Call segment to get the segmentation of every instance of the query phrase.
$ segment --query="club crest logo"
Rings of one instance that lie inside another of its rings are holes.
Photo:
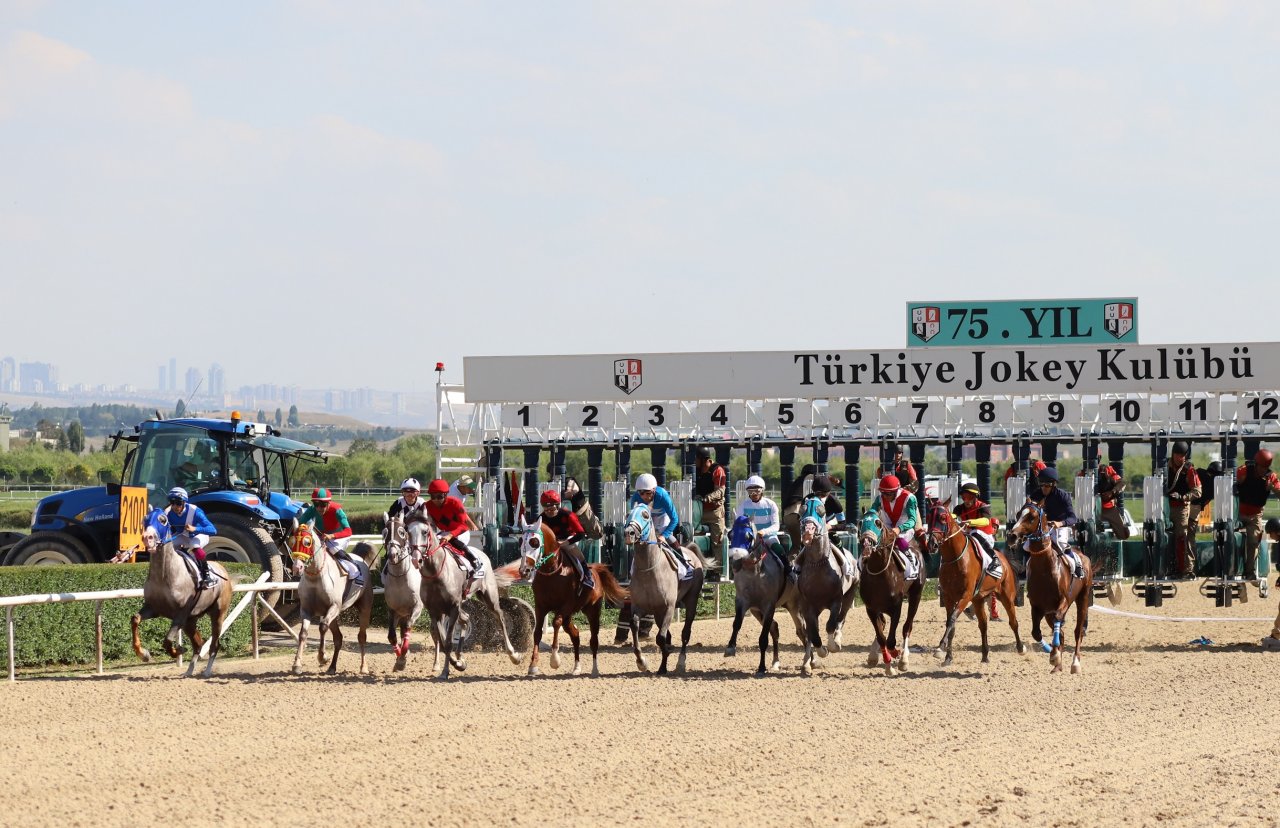
[[[642,385],[642,361],[638,359],[620,359],[614,361],[614,383],[616,387],[629,395]]]
[[[940,332],[940,308],[933,306],[923,306],[912,309],[912,331],[914,336],[922,341],[927,342]]]
[[[1104,306],[1104,329],[1117,339],[1122,338],[1132,330],[1134,319],[1134,305],[1130,303],[1109,303]]]

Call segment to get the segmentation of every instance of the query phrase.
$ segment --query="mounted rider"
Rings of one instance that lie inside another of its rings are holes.
[[[777,504],[770,498],[764,496],[765,482],[759,475],[752,475],[746,480],[747,501],[740,504],[738,510],[738,517],[747,519],[755,534],[767,550],[775,556],[790,579],[794,579],[795,573],[788,560],[778,537],[781,527],[780,513]],[[735,539],[731,537],[730,546],[742,547],[744,541],[740,538],[736,544]]]
[[[446,480],[437,478],[428,485],[428,494],[429,500],[426,507],[428,515],[435,526],[441,543],[447,544],[450,550],[470,563],[472,579],[479,579],[485,575],[482,559],[476,556],[469,547],[470,531],[476,528],[461,500],[448,495],[450,485]]]
[[[590,570],[577,544],[587,537],[587,533],[573,510],[564,508],[560,493],[551,488],[541,493],[540,502],[542,509],[541,519],[543,524],[551,529],[557,539],[561,555],[568,560],[577,572],[582,590],[588,591],[594,588],[594,581]]]
[[[674,534],[679,522],[679,517],[670,494],[662,487],[658,486],[656,477],[649,473],[641,473],[635,480],[634,491],[629,501],[629,508],[642,504],[648,508],[655,533],[660,541],[686,560],[685,551],[681,547]]]
[[[198,590],[213,588],[216,582],[210,573],[205,547],[208,543],[211,535],[216,535],[218,531],[200,507],[189,502],[188,492],[183,487],[175,487],[169,490],[167,497],[169,506],[164,510],[163,516],[174,533],[173,542],[175,547],[188,553],[195,559],[199,575]]]
[[[993,519],[989,504],[979,499],[980,490],[976,482],[969,482],[962,485],[960,489],[961,502],[954,510],[954,515],[968,527],[977,531],[968,532],[968,536],[980,544],[988,560],[985,573],[989,577],[998,580],[1004,575],[995,548],[996,523]]]
[[[330,491],[326,488],[318,487],[312,491],[311,504],[298,513],[297,520],[300,525],[313,524],[326,548],[337,560],[354,564],[355,562],[346,551],[352,532],[347,515],[340,504],[333,501]]]
[[[421,498],[421,484],[416,478],[410,477],[403,481],[400,488],[401,496],[392,504],[387,513],[388,518],[400,516],[405,526],[418,522],[429,523],[430,519],[427,510],[427,501]]]
[[[900,556],[904,561],[906,571],[909,577],[913,577],[912,569],[919,566],[919,561],[911,550],[911,540],[922,523],[918,503],[914,494],[902,488],[898,476],[890,474],[881,478],[879,485],[880,498],[877,503],[878,515],[885,530],[897,529],[895,546]]]
[[[1084,577],[1083,567],[1075,551],[1070,545],[1077,517],[1074,512],[1071,496],[1058,486],[1059,477],[1056,468],[1047,466],[1038,473],[1039,491],[1028,491],[1028,499],[1042,508],[1048,528],[1048,533],[1055,549],[1071,563],[1073,577],[1079,579]],[[1023,550],[1030,551],[1031,538],[1023,543]]]

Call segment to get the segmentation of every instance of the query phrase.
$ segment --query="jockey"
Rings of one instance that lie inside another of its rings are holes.
[[[679,550],[679,544],[673,535],[680,520],[674,504],[668,492],[657,484],[656,477],[649,473],[641,473],[635,480],[635,490],[629,501],[629,508],[642,503],[648,507],[655,531],[661,540],[674,550]]]
[[[164,516],[175,533],[173,541],[175,546],[188,552],[195,558],[200,578],[198,586],[200,590],[212,588],[216,583],[210,574],[205,548],[211,536],[217,534],[217,530],[200,507],[188,502],[188,492],[183,487],[175,487],[169,490],[167,497],[169,505],[165,510]]]
[[[427,502],[420,497],[421,489],[420,482],[416,478],[410,477],[403,481],[400,488],[401,496],[391,506],[387,513],[389,518],[400,515],[406,526],[415,522],[430,522],[426,511]]]
[[[574,511],[563,508],[561,495],[552,488],[540,494],[540,503],[542,510],[541,521],[549,527],[558,539],[560,552],[567,558],[577,572],[584,591],[594,589],[594,582],[590,570],[576,544],[586,537],[586,532]]]
[[[778,560],[782,567],[782,571],[792,577],[793,571],[778,539],[780,528],[780,517],[777,505],[772,499],[764,496],[765,482],[759,475],[751,475],[746,482],[748,500],[739,506],[739,516],[747,518],[764,545]]]
[[[1072,537],[1072,528],[1077,521],[1070,495],[1058,487],[1058,474],[1056,468],[1047,466],[1038,473],[1039,492],[1028,492],[1029,499],[1041,506],[1050,530],[1049,534],[1055,546],[1070,562],[1073,567],[1073,577],[1078,579],[1084,577],[1082,564],[1070,545]],[[1023,550],[1030,551],[1030,539],[1023,544]]]
[[[916,498],[912,493],[901,488],[900,480],[894,475],[887,475],[881,478],[879,486],[880,498],[878,505],[879,516],[885,529],[896,529],[898,533],[895,544],[898,551],[905,554],[909,552],[911,540],[922,523]]]
[[[830,527],[840,522],[844,516],[844,506],[833,494],[834,488],[840,484],[840,480],[832,475],[824,474],[815,474],[812,480],[810,493],[805,497],[801,507],[801,516],[815,515],[823,519],[824,527]]]
[[[479,578],[485,575],[482,560],[473,553],[468,544],[471,529],[476,528],[461,501],[456,498],[448,496],[449,483],[442,479],[435,479],[428,486],[429,501],[426,507],[429,516],[439,532],[441,542],[447,543],[453,552],[469,561],[472,566],[472,578]]]
[[[314,524],[325,547],[335,558],[354,563],[346,551],[352,532],[348,519],[340,504],[333,502],[329,489],[318,487],[313,490],[311,497],[311,504],[296,516],[300,525]]]
[[[989,558],[986,574],[998,581],[1003,575],[993,546],[996,527],[988,504],[979,499],[980,490],[977,484],[973,482],[962,484],[960,490],[961,504],[954,510],[954,514],[970,528],[979,530],[969,533],[983,548]]]

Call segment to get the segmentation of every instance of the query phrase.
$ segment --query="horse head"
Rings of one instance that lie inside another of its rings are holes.
[[[540,517],[532,524],[525,524],[522,529],[519,553],[519,571],[522,578],[527,578],[548,561],[555,557],[558,549],[554,534],[550,527],[544,526]]]
[[[827,557],[830,553],[830,542],[822,520],[815,516],[806,516],[802,521],[802,529],[800,539],[800,556],[810,555],[812,550],[822,557]]]
[[[729,559],[731,564],[738,564],[749,558],[758,561],[764,552],[763,539],[757,532],[751,518],[746,515],[739,515],[735,520],[728,534],[729,540]]]
[[[641,503],[633,507],[624,528],[624,537],[627,544],[632,545],[640,543],[655,543],[656,539],[650,510],[645,504]]]
[[[391,517],[384,513],[384,525],[383,538],[388,564],[392,567],[400,568],[406,559],[412,559],[415,566],[418,562],[414,549],[409,542],[409,534],[406,528],[401,513]]]
[[[304,572],[313,576],[319,572],[323,566],[325,551],[324,545],[314,528],[308,524],[297,526],[291,538],[290,549],[293,562],[293,574],[300,577]]]
[[[941,502],[934,501],[926,515],[925,523],[929,530],[928,535],[927,552],[931,554],[937,552],[943,542],[961,530],[950,509],[950,498],[945,501]]]
[[[154,553],[163,545],[171,541],[173,534],[165,510],[158,508],[152,508],[143,520],[143,526],[142,537],[144,550],[149,553]]]
[[[859,536],[860,556],[864,557],[876,548],[883,533],[883,523],[877,513],[873,509],[864,513],[859,525]]]
[[[1018,512],[1015,518],[1012,534],[1024,539],[1035,542],[1042,541],[1048,538],[1047,519],[1043,508],[1033,500],[1028,499]]]

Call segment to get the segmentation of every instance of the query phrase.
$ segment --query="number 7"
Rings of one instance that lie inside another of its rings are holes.
[[[928,403],[914,402],[910,405],[916,412],[915,424],[920,424],[922,423],[924,415],[928,408]]]

